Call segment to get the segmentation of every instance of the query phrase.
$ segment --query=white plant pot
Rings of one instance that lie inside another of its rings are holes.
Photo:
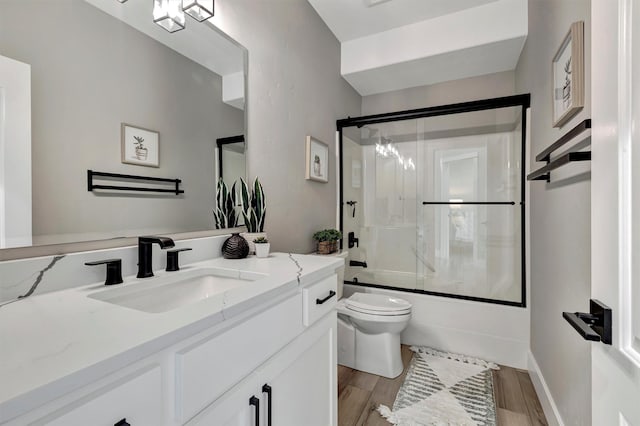
[[[259,244],[254,244],[255,246],[255,252],[257,257],[260,258],[265,258],[269,256],[270,247],[270,243],[257,243]]]
[[[255,244],[253,241],[259,237],[262,237],[267,238],[267,234],[264,232],[256,233],[252,233],[246,232],[244,233],[240,233],[240,234],[249,244],[249,254],[255,254]]]

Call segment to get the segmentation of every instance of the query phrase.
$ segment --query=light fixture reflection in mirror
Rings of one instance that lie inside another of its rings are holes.
[[[185,15],[183,10],[181,9],[180,0],[154,0],[153,17],[154,22],[162,27],[166,30],[171,33],[181,30],[185,28]]]
[[[210,18],[214,15],[214,0],[182,0],[182,10],[200,23]]]

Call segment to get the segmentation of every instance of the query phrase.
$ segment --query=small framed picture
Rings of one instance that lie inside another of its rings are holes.
[[[328,175],[329,171],[328,163],[329,159],[329,152],[328,145],[310,136],[306,136],[306,179],[326,183],[330,180]]]
[[[580,21],[572,24],[570,29],[561,44],[552,61],[553,101],[553,127],[561,127],[584,106],[584,22]]]
[[[159,167],[159,133],[155,131],[131,125],[126,123],[121,123],[121,159],[122,163],[153,167]]]

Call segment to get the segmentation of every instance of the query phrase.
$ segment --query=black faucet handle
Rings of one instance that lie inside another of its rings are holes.
[[[121,268],[122,263],[121,259],[108,259],[104,260],[86,262],[85,265],[90,266],[95,266],[99,265],[106,264],[106,276],[105,285],[111,285],[123,283]]]
[[[181,248],[177,249],[167,250],[167,254],[166,271],[170,272],[179,270],[179,253],[185,251],[191,251],[193,248]]]

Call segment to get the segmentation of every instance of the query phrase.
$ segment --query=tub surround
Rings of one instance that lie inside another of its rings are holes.
[[[139,280],[134,277],[135,262],[122,260],[126,271],[123,285],[104,287],[104,270],[92,279],[93,284],[77,286],[78,281],[94,273],[93,268],[83,267],[83,261],[113,255],[107,251],[81,253],[30,260],[38,272],[22,269],[22,280],[19,269],[14,264],[11,277],[17,280],[13,286],[3,284],[3,290],[10,288],[13,294],[23,295],[35,286],[34,295],[0,307],[0,383],[0,423],[30,411],[62,395],[89,384],[199,332],[224,323],[262,304],[268,305],[294,290],[332,275],[343,264],[340,258],[277,253],[266,259],[251,257],[242,260],[210,259],[188,264],[186,260],[180,271],[195,270],[199,268],[215,268],[231,277],[242,278],[243,273],[264,277],[192,304],[162,313],[148,313],[89,298],[89,294],[160,279],[182,272],[167,272],[156,265],[156,277]],[[179,241],[176,245],[198,245],[205,242],[211,247],[220,246],[223,236],[194,241]],[[81,265],[82,277],[73,277],[76,265]],[[134,248],[116,249],[126,256]],[[69,286],[76,283],[72,288],[63,289],[65,275]]]

